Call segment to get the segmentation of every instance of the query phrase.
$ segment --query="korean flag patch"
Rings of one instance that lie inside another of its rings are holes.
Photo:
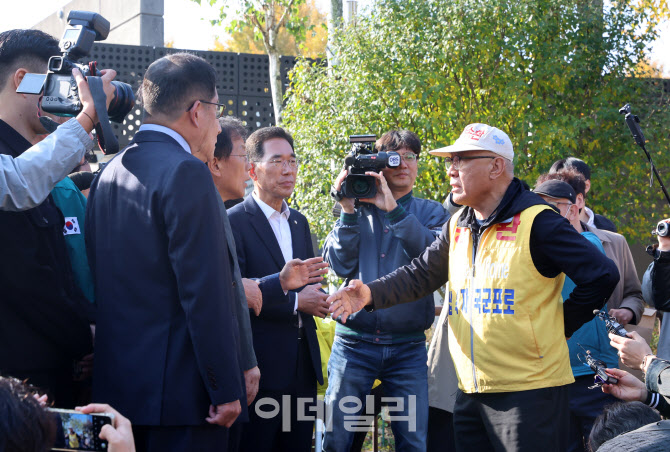
[[[65,223],[63,231],[63,235],[68,235],[81,234],[80,227],[78,222],[77,217],[65,217]]]

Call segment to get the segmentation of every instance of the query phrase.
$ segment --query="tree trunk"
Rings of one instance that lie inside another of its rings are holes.
[[[330,0],[330,11],[328,17],[328,39],[326,49],[328,67],[331,68],[337,64],[337,57],[334,51],[334,39],[336,34],[341,28],[343,20],[343,0]]]
[[[280,56],[275,48],[269,51],[268,50],[269,64],[270,85],[275,118],[275,125],[279,126],[281,123],[281,114],[283,107],[283,85],[281,77],[281,73]]]

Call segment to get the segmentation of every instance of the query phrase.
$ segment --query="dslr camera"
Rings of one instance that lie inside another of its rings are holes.
[[[375,148],[376,135],[353,135],[348,138],[352,146],[351,150],[345,159],[345,167],[348,173],[342,184],[341,193],[343,197],[353,198],[357,199],[364,198],[374,198],[377,192],[376,180],[374,177],[364,174],[371,171],[379,173],[383,168],[398,168],[401,164],[401,156],[396,152],[377,152]]]
[[[77,60],[90,54],[94,42],[105,40],[109,34],[110,23],[100,15],[93,12],[71,10],[68,16],[68,24],[59,44],[62,55],[52,56],[48,62],[48,72],[44,74],[26,74],[17,90],[18,93],[43,95],[42,102],[42,110],[60,116],[75,116],[81,111],[83,106],[79,98],[77,85],[72,72],[73,68],[78,67],[84,77],[101,75],[96,66],[96,62],[90,62],[86,65],[77,64]],[[115,90],[113,99],[108,109],[108,114],[111,121],[121,123],[134,106],[135,99],[131,86],[125,83],[117,81],[112,81]]]

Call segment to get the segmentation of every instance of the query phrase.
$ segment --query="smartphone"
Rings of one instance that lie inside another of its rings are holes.
[[[113,423],[113,415],[104,413],[92,414],[84,414],[79,411],[50,408],[48,410],[53,413],[57,420],[57,429],[56,440],[52,450],[57,451],[92,451],[103,452],[107,451],[108,447],[107,441],[101,440],[99,437],[100,430],[104,425]]]

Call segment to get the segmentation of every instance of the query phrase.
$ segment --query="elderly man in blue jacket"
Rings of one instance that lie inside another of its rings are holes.
[[[434,321],[434,301],[432,294],[415,301],[377,312],[361,311],[351,316],[345,325],[339,323],[328,367],[329,385],[326,395],[328,422],[324,442],[324,451],[350,450],[354,432],[361,429],[359,417],[365,405],[365,414],[373,413],[375,409],[365,402],[375,379],[381,380],[384,394],[391,399],[392,428],[398,450],[424,451],[426,446],[428,407],[427,358],[424,332]],[[417,176],[421,142],[415,133],[405,130],[393,130],[384,134],[376,143],[377,151],[397,151],[401,157],[401,165],[396,168],[387,168],[378,173],[366,173],[377,178],[377,193],[373,199],[361,199],[357,208],[354,199],[340,196],[341,216],[328,236],[323,251],[324,257],[339,277],[369,282],[407,264],[432,243],[449,217],[443,207],[437,202],[414,197],[412,192]],[[348,173],[344,169],[336,179],[334,190],[341,194],[342,183]]]

